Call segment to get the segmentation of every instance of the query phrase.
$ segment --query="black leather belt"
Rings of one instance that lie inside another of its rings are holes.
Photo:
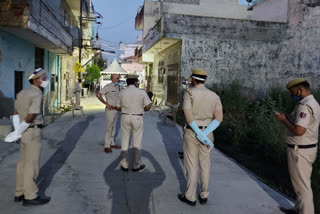
[[[128,115],[141,116],[143,116],[143,114],[131,114],[123,113],[121,114]]]
[[[206,126],[198,126],[199,129],[206,129],[208,127]],[[188,125],[185,127],[188,129],[193,129]]]
[[[317,144],[311,144],[307,145],[298,145],[297,144],[298,148],[303,149],[313,148],[317,146]],[[288,144],[286,145],[290,148],[294,148],[296,146],[293,144]]]
[[[41,124],[34,124],[36,125],[32,125],[27,128],[42,128],[45,126]]]

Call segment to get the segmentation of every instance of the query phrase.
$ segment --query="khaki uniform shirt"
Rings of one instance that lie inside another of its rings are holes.
[[[192,109],[192,113],[193,119],[197,124],[199,126],[207,126],[214,118],[214,113],[218,107],[222,109],[222,105],[219,96],[214,92],[208,89],[202,84],[201,84],[186,90],[186,91],[184,95],[183,108],[184,109]]]
[[[43,124],[42,103],[43,95],[41,90],[37,87],[33,85],[31,85],[31,87],[23,90],[17,94],[17,98],[15,102],[15,107],[18,111],[19,115],[19,118],[21,122],[25,120],[26,116],[29,114],[36,114],[36,116],[34,120],[31,125],[35,125],[34,124],[38,125]]]
[[[121,107],[121,111],[122,113],[131,114],[143,114],[144,112],[144,107],[152,103],[149,98],[145,91],[137,88],[133,85],[129,85],[128,87],[120,92],[118,102],[116,106]]]
[[[119,96],[120,90],[119,86],[117,86],[113,83],[109,83],[101,89],[99,93],[103,95],[105,95],[106,102],[110,105],[115,106],[117,105],[118,98]]]
[[[301,136],[297,136],[292,133],[288,130],[287,131],[287,143],[292,144],[302,145],[315,144],[318,142],[318,133],[320,118],[320,107],[318,103],[313,96],[314,95],[309,95],[300,101],[296,106],[294,110],[288,117],[289,121],[295,125],[298,125],[303,127],[307,129],[306,130],[305,134]]]

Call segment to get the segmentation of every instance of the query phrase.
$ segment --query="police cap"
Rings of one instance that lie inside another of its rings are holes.
[[[299,78],[295,79],[291,81],[287,84],[287,89],[289,89],[299,84],[306,82],[307,80],[303,78]]]

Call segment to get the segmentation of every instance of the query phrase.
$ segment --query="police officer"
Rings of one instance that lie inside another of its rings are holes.
[[[106,105],[105,115],[106,117],[106,126],[105,139],[104,152],[107,153],[111,153],[112,151],[111,147],[112,148],[116,149],[120,149],[121,147],[115,144],[115,139],[114,141],[115,136],[118,113],[116,109],[116,106],[120,90],[119,83],[120,79],[120,75],[118,74],[112,74],[111,76],[111,80],[112,82],[103,87],[96,95],[99,100],[104,104]],[[103,99],[102,95],[105,95],[106,100]]]
[[[81,79],[78,79],[78,80],[75,85],[76,102],[76,107],[78,108],[80,105],[81,88],[80,83],[81,83]]]
[[[43,91],[49,84],[49,75],[41,68],[39,68],[28,74],[28,79],[31,85],[29,89],[24,89],[18,93],[15,105],[13,120],[15,131],[11,133],[6,137],[5,141],[10,142],[17,140],[21,137],[20,150],[20,158],[16,170],[16,189],[14,201],[17,202],[23,201],[23,206],[27,206],[40,205],[48,203],[50,199],[45,199],[41,198],[37,195],[38,189],[36,181],[39,171],[39,164],[41,145],[41,138],[40,127],[43,123],[42,107]]]
[[[200,165],[200,194],[198,197],[200,203],[205,204],[209,195],[208,186],[209,188],[210,166],[210,153],[211,147],[207,146],[213,143],[213,135],[212,131],[216,129],[220,124],[223,117],[221,100],[218,95],[204,86],[204,83],[207,77],[207,73],[203,70],[198,68],[192,69],[192,87],[184,93],[183,109],[186,119],[187,125],[184,130],[184,142],[183,146],[184,156],[184,165],[187,177],[187,190],[185,194],[178,194],[179,200],[192,206],[196,205],[197,176],[198,172],[198,165]]]
[[[284,124],[287,129],[287,144],[288,166],[291,179],[297,198],[295,207],[291,209],[280,208],[283,212],[291,214],[314,214],[313,194],[311,187],[311,183],[312,165],[316,159],[317,153],[318,132],[320,119],[320,106],[311,93],[309,83],[303,78],[299,78],[288,82],[287,87],[290,92],[292,97],[297,103],[297,104],[293,112],[287,116],[277,112],[275,114],[277,120]]]
[[[122,158],[121,163],[121,169],[124,171],[128,171],[129,166],[128,161],[128,150],[130,138],[132,133],[133,157],[133,171],[138,171],[144,169],[145,165],[141,163],[140,156],[141,144],[143,132],[143,117],[144,111],[149,111],[151,107],[151,102],[148,96],[145,91],[138,88],[139,84],[138,77],[137,75],[128,75],[126,81],[128,87],[120,92],[120,93],[117,105],[119,111],[121,111],[121,147],[122,151],[121,154]]]

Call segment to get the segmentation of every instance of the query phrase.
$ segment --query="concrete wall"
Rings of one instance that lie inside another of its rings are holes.
[[[161,10],[161,2],[145,1],[144,6],[144,16],[143,33],[143,37],[144,39],[147,35],[150,29],[155,26],[156,21],[160,19],[162,15]]]
[[[73,67],[78,60],[78,50],[74,51],[73,56],[62,56],[61,67],[62,65],[61,72],[61,101],[62,105],[66,105],[70,104],[69,98],[74,97],[74,92],[75,84],[77,80],[77,76],[75,72],[73,71]]]
[[[11,34],[4,31],[0,30],[0,50],[1,54],[0,59],[0,90],[2,94],[6,97],[10,98],[14,98],[14,71],[23,71],[24,80],[23,83],[23,87],[25,88],[29,87],[29,83],[26,77],[28,73],[34,70],[35,62],[35,48],[32,44],[21,39]]]
[[[199,4],[200,2],[200,0],[162,0],[165,2],[177,3],[184,4]]]
[[[311,83],[312,87],[319,87],[320,77],[320,7],[310,7],[292,0],[290,0],[289,9],[288,24],[279,24],[262,22],[218,19],[213,18],[200,21],[201,17],[198,18],[192,17],[189,21],[187,16],[170,15],[171,24],[167,24],[164,30],[165,37],[170,38],[182,38],[181,69],[181,74],[184,78],[190,76],[192,67],[201,67],[209,72],[208,84],[216,84],[222,86],[226,86],[236,79],[240,80],[243,86],[249,90],[264,93],[268,87],[275,86],[285,87],[286,83],[290,80],[297,77],[306,77]]]

